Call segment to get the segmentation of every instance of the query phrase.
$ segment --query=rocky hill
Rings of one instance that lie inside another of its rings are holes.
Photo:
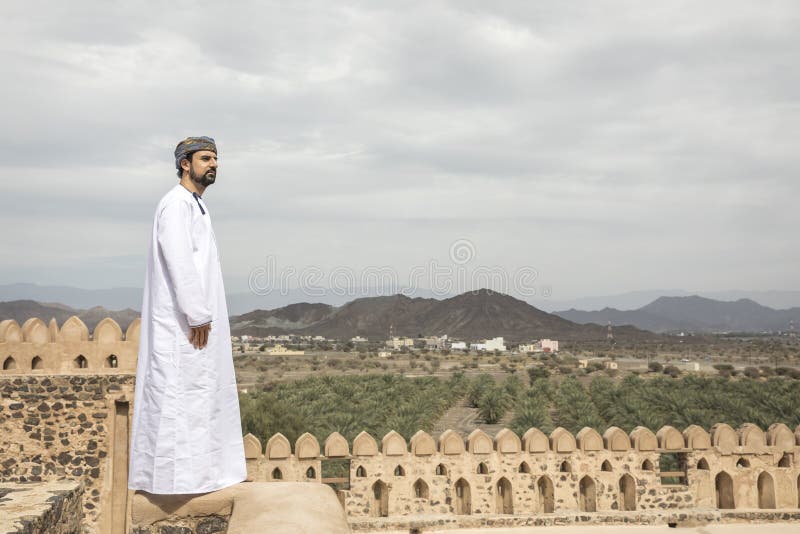
[[[386,339],[391,325],[395,335],[403,336],[434,335],[446,334],[459,339],[472,340],[501,336],[508,341],[517,342],[546,337],[564,340],[596,340],[605,338],[606,328],[595,325],[581,325],[540,310],[523,301],[507,295],[489,290],[478,290],[442,300],[427,298],[412,298],[402,295],[360,298],[339,307],[317,304],[302,303],[272,310],[257,310],[243,315],[231,317],[232,334],[237,335],[245,334],[256,335],[293,333],[343,339],[358,335],[374,339]],[[653,338],[654,334],[629,327],[615,328],[615,337],[630,339]]]

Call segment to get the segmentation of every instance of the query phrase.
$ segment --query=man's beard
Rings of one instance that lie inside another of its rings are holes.
[[[203,175],[196,174],[193,169],[190,169],[190,179],[194,182],[206,187],[214,183],[215,182],[216,172],[215,170],[209,170]]]

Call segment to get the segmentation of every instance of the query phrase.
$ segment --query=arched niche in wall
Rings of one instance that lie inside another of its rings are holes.
[[[407,445],[405,439],[396,431],[392,430],[384,436],[381,442],[381,451],[384,456],[404,456],[407,452]]]
[[[549,449],[549,437],[537,428],[529,428],[522,437],[522,447],[524,451],[531,453],[546,453]]]
[[[316,437],[306,431],[295,441],[295,456],[299,459],[312,459],[320,457],[320,447]]]
[[[706,450],[712,447],[709,433],[704,430],[703,428],[697,425],[691,425],[685,429],[683,433],[683,438],[686,445],[686,448],[696,450]]]
[[[612,426],[606,430],[606,431],[603,435],[603,441],[606,450],[618,452],[628,451],[630,448],[630,437],[624,431],[617,427]]]
[[[465,452],[465,445],[463,439],[459,434],[449,428],[439,436],[439,450],[441,454],[448,455],[457,455]]]
[[[344,458],[349,456],[349,445],[346,439],[339,433],[334,431],[326,439],[324,445],[324,453],[327,458]]]
[[[576,442],[574,436],[565,429],[561,427],[557,427],[550,435],[550,447],[553,452],[564,453],[569,453],[575,451],[576,447]]]
[[[738,448],[738,437],[736,432],[728,425],[724,423],[718,423],[713,425],[710,431],[712,446],[718,450],[720,454],[729,455]]]
[[[89,340],[89,332],[84,322],[78,316],[70,316],[61,327],[59,334],[60,341],[65,342],[80,342]]]
[[[522,449],[520,438],[512,431],[506,428],[502,428],[496,435],[494,439],[494,449],[501,454],[512,454],[519,453]]]
[[[410,446],[411,454],[415,456],[429,456],[435,454],[436,450],[436,444],[433,438],[426,432],[420,430],[414,434],[410,440]]]
[[[353,456],[376,456],[378,453],[378,447],[377,443],[373,437],[365,431],[363,431],[357,435],[353,442]]]
[[[275,460],[286,459],[291,456],[291,446],[287,438],[282,433],[277,433],[268,440],[266,446],[265,456],[267,460]]]
[[[122,330],[117,322],[111,318],[106,317],[97,324],[94,330],[92,338],[95,342],[102,344],[112,344],[122,341],[123,335]]]

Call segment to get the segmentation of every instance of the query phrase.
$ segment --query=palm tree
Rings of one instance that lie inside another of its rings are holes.
[[[485,422],[491,424],[497,423],[503,416],[510,406],[510,398],[504,389],[497,387],[491,387],[481,398],[478,407],[479,413]]]

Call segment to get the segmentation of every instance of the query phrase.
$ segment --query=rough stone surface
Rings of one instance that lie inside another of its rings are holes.
[[[213,534],[225,532],[228,526],[227,520],[219,516],[215,516],[199,521],[197,527],[197,534]]]
[[[0,532],[4,534],[78,534],[81,530],[83,488],[78,482],[70,481],[19,484],[0,482]]]

